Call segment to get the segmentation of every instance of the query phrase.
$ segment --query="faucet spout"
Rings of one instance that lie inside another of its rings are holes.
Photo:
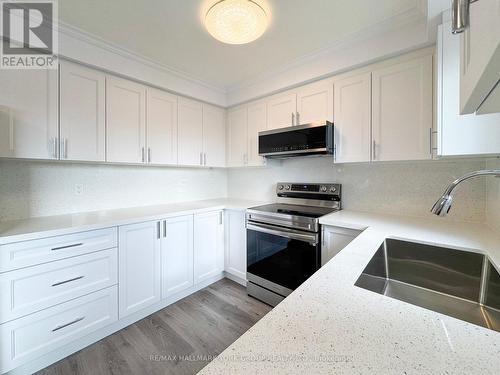
[[[454,191],[458,185],[467,180],[478,177],[490,175],[500,177],[500,170],[479,170],[465,175],[449,184],[443,194],[436,202],[432,207],[431,212],[436,215],[444,217],[448,214],[451,208],[453,201],[453,195]]]

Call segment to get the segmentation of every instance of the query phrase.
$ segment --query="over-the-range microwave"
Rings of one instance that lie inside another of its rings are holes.
[[[325,122],[294,126],[290,127],[259,132],[259,155],[269,158],[285,158],[302,156],[325,155],[333,155],[334,149],[334,126],[331,122],[325,121]]]

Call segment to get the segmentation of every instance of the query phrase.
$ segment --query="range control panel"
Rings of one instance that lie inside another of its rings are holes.
[[[328,183],[320,184],[296,183],[280,183],[277,184],[276,191],[278,197],[300,198],[322,200],[340,200],[341,194],[341,184],[326,184]]]

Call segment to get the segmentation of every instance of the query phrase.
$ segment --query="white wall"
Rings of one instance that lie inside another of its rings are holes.
[[[487,184],[487,201],[486,210],[487,220],[488,224],[500,234],[500,178],[489,178]],[[500,169],[500,159],[490,160],[487,163],[487,169]]]
[[[440,197],[448,183],[465,173],[485,167],[485,160],[468,160],[361,164],[347,164],[340,166],[333,166],[331,159],[326,158],[292,159],[271,162],[268,168],[242,169],[234,169],[228,171],[228,192],[230,197],[236,197],[270,201],[275,199],[275,185],[278,181],[287,182],[335,182],[343,184],[343,207],[346,209],[404,214],[418,216],[430,215],[429,210],[436,199]],[[459,187],[454,205],[449,218],[485,222],[486,180],[473,180]]]
[[[161,168],[154,167],[78,164],[0,160],[0,220],[9,220],[23,218],[108,209],[178,202],[202,199],[220,198],[227,196],[227,174],[225,170],[219,169]],[[75,184],[83,184],[83,195],[75,195]]]

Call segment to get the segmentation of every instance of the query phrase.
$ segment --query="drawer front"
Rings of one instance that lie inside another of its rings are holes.
[[[0,273],[25,267],[36,265],[87,253],[117,247],[117,227],[109,228],[66,235],[45,238],[36,240],[19,242],[0,246]]]
[[[113,286],[40,312],[0,325],[0,373],[3,373],[67,344],[92,332],[102,328],[116,321],[118,317],[117,308],[117,287]]]
[[[12,320],[78,297],[117,284],[118,265],[117,260],[117,249],[115,248],[49,263],[5,273],[0,275],[0,323]]]

